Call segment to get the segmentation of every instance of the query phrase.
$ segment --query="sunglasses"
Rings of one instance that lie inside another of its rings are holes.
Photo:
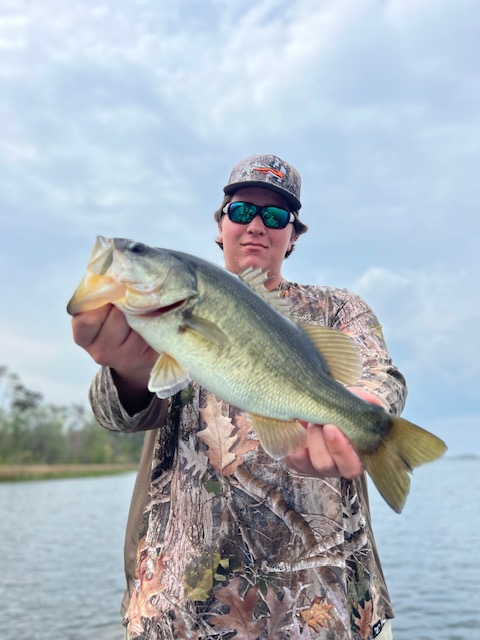
[[[274,206],[266,206],[262,207],[246,202],[233,202],[226,205],[223,209],[223,213],[227,214],[229,219],[233,222],[241,224],[249,224],[259,214],[265,227],[275,229],[284,229],[289,223],[293,222],[295,218],[291,212],[282,208]]]

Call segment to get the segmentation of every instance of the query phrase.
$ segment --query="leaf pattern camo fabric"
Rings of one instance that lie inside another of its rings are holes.
[[[127,589],[122,607],[123,621],[130,638],[145,640],[171,638],[203,640],[211,638],[346,640],[366,640],[377,637],[385,620],[394,616],[372,533],[366,479],[316,478],[304,477],[263,453],[247,416],[194,383],[167,401],[153,398],[148,408],[132,417],[121,406],[109,369],[101,369],[91,385],[90,398],[97,419],[103,427],[125,433],[146,430],[143,454],[131,504],[125,546]],[[377,317],[362,299],[347,290],[282,282],[281,293],[290,302],[292,317],[299,322],[326,325],[350,334],[355,341],[364,362],[363,376],[358,384],[376,395],[388,411],[400,414],[406,398],[406,381],[391,361]]]

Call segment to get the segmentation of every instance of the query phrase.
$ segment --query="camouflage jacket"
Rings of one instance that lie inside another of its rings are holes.
[[[153,398],[147,410],[130,417],[121,406],[109,369],[101,369],[94,380],[89,394],[96,417],[103,427],[123,432],[146,430],[144,447],[129,514],[125,544],[126,592],[121,612],[130,637],[144,640],[170,638],[203,640],[209,638],[364,640],[377,637],[385,620],[393,615],[371,527],[366,479],[311,478],[295,473],[282,462],[270,459],[258,444],[248,417],[194,383],[169,400]],[[282,282],[282,294],[290,300],[292,317],[299,322],[324,324],[352,335],[364,360],[363,378],[357,384],[375,394],[390,413],[401,413],[406,397],[405,379],[391,362],[377,318],[363,300],[347,290]]]

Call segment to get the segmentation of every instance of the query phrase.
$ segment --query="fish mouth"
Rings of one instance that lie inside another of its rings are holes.
[[[94,310],[108,304],[113,304],[125,314],[130,316],[150,318],[159,317],[184,309],[196,294],[195,290],[191,287],[185,291],[172,280],[174,271],[171,267],[165,276],[160,278],[138,278],[131,266],[130,252],[134,254],[141,253],[134,250],[137,245],[130,241],[97,236],[91,257],[84,275],[67,306],[67,311],[71,316]]]
[[[146,304],[142,297],[145,293],[131,288],[124,283],[120,283],[108,276],[98,276],[88,273],[77,288],[67,307],[67,312],[72,315],[96,309],[107,304],[113,304],[117,306],[125,313],[132,316],[153,318],[163,316],[171,312],[176,311],[188,303],[189,298],[183,298],[160,307],[158,299]],[[137,304],[135,298],[141,301]],[[149,293],[155,293],[154,289]]]
[[[126,286],[122,283],[120,283],[108,276],[87,273],[83,278],[69,302],[67,306],[67,312],[73,316],[79,313],[96,309],[107,304],[116,302],[125,296]]]
[[[167,305],[158,307],[158,304],[150,306],[144,306],[142,307],[130,305],[127,303],[121,305],[124,312],[130,315],[137,317],[154,318],[163,316],[171,312],[176,311],[186,305],[188,301],[188,298],[184,298]]]

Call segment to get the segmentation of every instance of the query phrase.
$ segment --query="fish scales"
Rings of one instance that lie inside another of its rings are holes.
[[[261,302],[255,293],[231,274],[196,259],[196,287],[199,295],[192,310],[212,322],[232,339],[226,345],[210,343],[206,348],[202,348],[202,336],[196,333],[179,334],[174,323],[168,335],[158,326],[158,339],[148,337],[148,341],[160,351],[171,350],[182,360],[194,379],[227,402],[248,412],[288,421],[296,419],[317,423],[340,423],[352,432],[358,430],[356,440],[361,438],[363,431],[357,428],[360,410],[367,411],[377,419],[376,425],[379,435],[388,429],[388,415],[351,394],[329,375],[327,365],[306,334],[292,322],[281,316],[270,306]],[[170,252],[187,263],[191,257],[175,252]],[[142,331],[142,327],[133,320],[132,327]],[[231,386],[225,384],[226,379],[231,382]],[[182,344],[172,346],[177,341]]]

